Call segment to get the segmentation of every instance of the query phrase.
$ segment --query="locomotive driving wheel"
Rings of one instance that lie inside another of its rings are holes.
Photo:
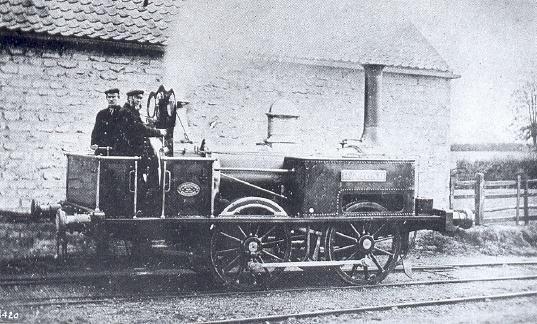
[[[395,224],[384,221],[372,222],[357,221],[334,225],[328,231],[325,248],[329,260],[339,261],[348,260],[357,260],[356,264],[341,266],[334,269],[342,280],[353,285],[375,284],[380,282],[394,269],[401,250],[401,235]],[[358,202],[346,207],[346,212],[381,212],[385,210],[381,205],[369,202]]]
[[[274,268],[259,270],[254,270],[249,267],[251,262],[262,263],[282,262],[290,260],[291,242],[288,230],[285,225],[274,224],[238,223],[236,224],[223,225],[214,229],[211,239],[210,250],[210,258],[213,272],[221,283],[232,288],[242,290],[249,290],[263,287],[276,280],[283,271],[283,268]]]

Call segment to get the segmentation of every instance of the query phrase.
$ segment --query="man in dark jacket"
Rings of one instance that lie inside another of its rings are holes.
[[[96,118],[95,124],[91,136],[91,147],[97,155],[117,155],[119,151],[119,147],[122,135],[121,136],[120,124],[121,120],[120,113],[121,108],[118,104],[119,98],[119,91],[116,87],[105,91],[106,99],[108,103],[108,107],[98,112]]]
[[[141,105],[144,91],[140,90],[132,90],[127,93],[127,101],[121,111],[121,124],[120,128],[123,135],[123,142],[120,154],[130,156],[141,156],[138,188],[139,188],[138,199],[138,205],[141,210],[140,214],[144,216],[155,216],[158,211],[158,194],[159,190],[158,163],[157,157],[149,142],[148,137],[160,137],[166,135],[166,130],[162,129],[157,129],[144,124],[141,118],[140,113]]]
[[[121,153],[119,154],[130,156],[143,156],[145,152],[148,148],[147,137],[160,137],[165,135],[165,130],[160,130],[144,124],[141,118],[140,113],[141,105],[144,91],[140,90],[132,90],[127,93],[127,101],[121,110],[121,124],[120,128],[123,135]]]
[[[108,103],[108,107],[99,111],[97,114],[94,127],[91,136],[91,147],[95,152],[96,155],[119,155],[121,150],[120,146],[122,141],[121,127],[121,108],[118,103],[120,97],[118,88],[113,88],[105,91],[106,99]],[[126,208],[127,199],[124,191],[122,187],[118,185],[124,176],[107,163],[105,163],[101,168],[100,207],[107,215],[117,215],[122,213]]]

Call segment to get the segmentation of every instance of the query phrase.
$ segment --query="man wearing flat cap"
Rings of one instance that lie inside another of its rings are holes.
[[[164,130],[157,129],[144,124],[141,118],[140,113],[144,91],[140,90],[132,90],[127,93],[127,101],[121,110],[121,132],[124,136],[121,151],[121,155],[134,156],[143,156],[146,145],[146,137],[159,137],[165,135]]]
[[[91,148],[99,155],[117,155],[119,151],[119,147],[121,139],[120,126],[121,121],[120,112],[121,107],[118,105],[119,97],[119,89],[115,88],[104,91],[108,103],[108,107],[98,112],[96,118],[95,124],[91,136]]]
[[[148,137],[160,137],[166,135],[165,130],[161,130],[144,124],[140,115],[140,111],[142,107],[142,101],[144,92],[141,90],[132,90],[127,93],[127,101],[121,111],[121,125],[120,127],[123,137],[120,154],[128,156],[140,156],[141,177],[139,177],[139,200],[138,204],[141,208],[141,213],[148,215],[155,212],[154,207],[152,203],[158,191],[158,161],[155,153],[149,142]]]

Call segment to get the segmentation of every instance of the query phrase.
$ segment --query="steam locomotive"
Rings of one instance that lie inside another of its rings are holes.
[[[202,145],[190,151],[186,149],[174,154],[173,137],[167,136],[158,156],[158,180],[149,211],[140,216],[140,183],[145,175],[140,166],[141,157],[106,156],[67,153],[66,198],[56,206],[33,206],[34,214],[54,214],[57,232],[57,253],[60,257],[67,253],[67,233],[77,231],[94,238],[98,251],[105,251],[110,240],[126,240],[135,243],[158,239],[188,247],[197,259],[205,262],[218,282],[233,289],[252,289],[275,282],[286,268],[295,267],[304,269],[315,267],[333,269],[344,282],[357,285],[378,283],[384,279],[408,252],[408,237],[410,232],[421,229],[446,230],[451,221],[449,212],[433,209],[432,200],[416,198],[416,161],[409,159],[395,159],[360,154],[331,156],[319,156],[285,153],[268,150],[260,152],[212,152]],[[149,96],[148,106],[157,120],[157,127],[174,131],[178,109],[185,103],[175,100],[174,93],[161,87]]]

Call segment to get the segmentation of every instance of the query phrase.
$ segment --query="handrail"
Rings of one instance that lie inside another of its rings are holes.
[[[99,160],[130,160],[137,161],[141,160],[141,157],[137,156],[106,156],[94,155],[79,153],[65,153],[66,156],[83,157],[83,158]]]
[[[235,168],[225,167],[221,167],[219,168],[215,168],[215,171],[232,172],[247,172],[276,173],[292,173],[296,171],[293,169],[273,169],[253,168]]]

